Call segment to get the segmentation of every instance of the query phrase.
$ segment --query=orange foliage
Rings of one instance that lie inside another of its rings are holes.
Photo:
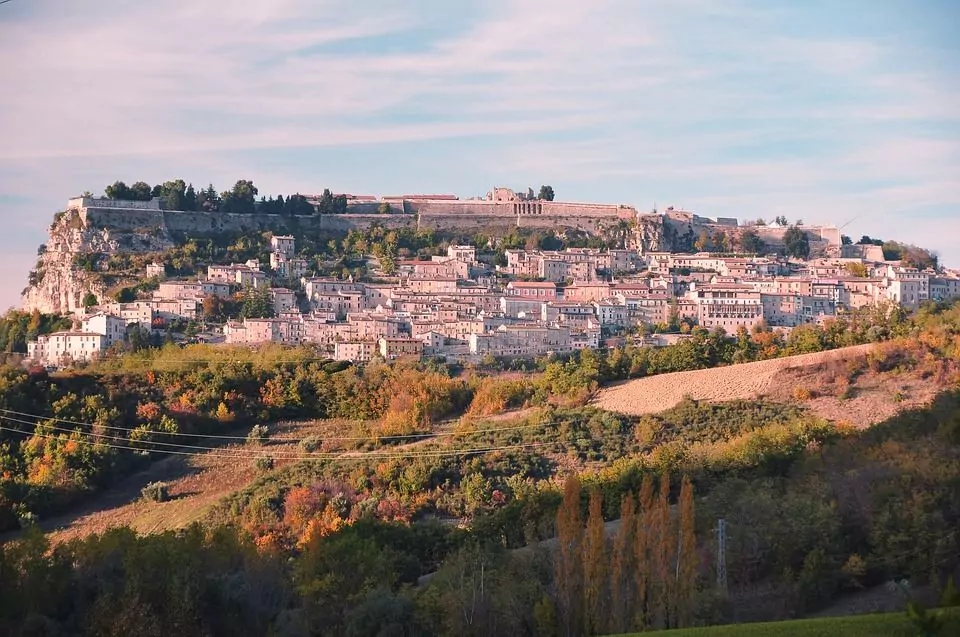
[[[148,402],[146,403],[138,404],[136,411],[138,417],[146,421],[154,421],[160,418],[161,412],[161,408],[159,404],[155,402]]]
[[[338,515],[332,508],[326,507],[321,514],[310,520],[297,544],[302,547],[312,544],[318,539],[332,534],[349,523]]]
[[[283,521],[294,536],[301,536],[304,532],[311,520],[325,505],[325,499],[322,493],[308,487],[295,487],[289,491],[284,501],[284,516]]]

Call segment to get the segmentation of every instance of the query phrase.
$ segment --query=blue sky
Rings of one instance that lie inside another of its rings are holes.
[[[0,307],[15,305],[53,213],[82,190],[99,191],[114,180],[158,182],[176,177],[225,189],[239,178],[253,179],[263,193],[316,192],[325,188],[361,194],[419,192],[483,195],[495,184],[521,188],[552,183],[559,199],[681,207],[709,216],[788,218],[848,225],[843,232],[893,238],[936,249],[948,266],[960,267],[960,46],[952,29],[960,20],[959,3],[832,0],[802,2],[580,0],[369,0],[364,2],[300,0],[97,0],[12,0],[0,8],[0,223]]]

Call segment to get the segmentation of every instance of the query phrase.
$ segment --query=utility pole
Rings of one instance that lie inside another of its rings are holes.
[[[717,540],[718,546],[716,571],[718,588],[724,592],[727,590],[726,551],[726,530],[725,519],[719,517],[717,525]]]

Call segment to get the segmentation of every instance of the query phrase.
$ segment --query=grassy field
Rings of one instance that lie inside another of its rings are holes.
[[[905,613],[889,613],[843,617],[834,617],[763,623],[741,624],[663,631],[657,631],[663,635],[671,637],[759,637],[763,636],[780,637],[919,637],[923,634],[910,622]],[[935,611],[943,619],[943,626],[938,635],[960,635],[960,607]]]

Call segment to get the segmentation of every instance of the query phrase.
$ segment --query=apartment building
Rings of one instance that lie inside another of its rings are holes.
[[[763,321],[763,307],[761,302],[760,293],[747,286],[731,284],[713,284],[711,285],[692,285],[687,297],[696,304],[697,312],[696,317],[699,325],[709,329],[720,327],[729,333],[736,332],[741,326],[749,330],[759,323]]]

